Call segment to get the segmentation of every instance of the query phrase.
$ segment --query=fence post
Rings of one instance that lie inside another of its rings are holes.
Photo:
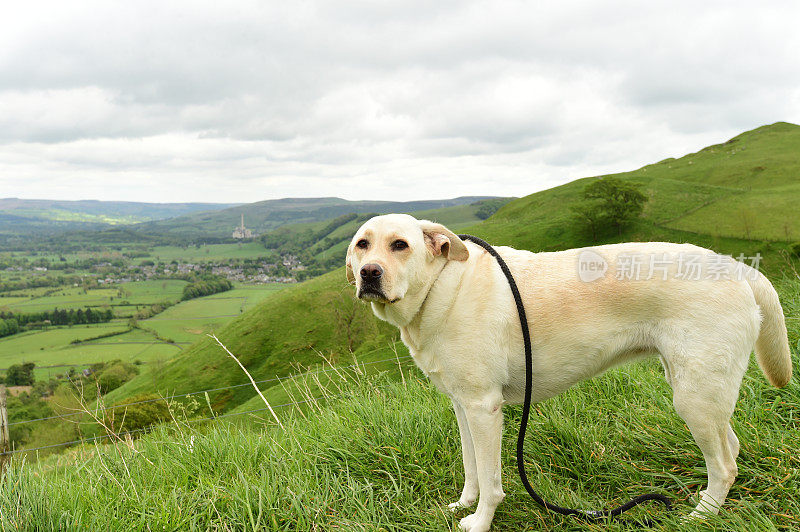
[[[6,387],[4,384],[0,384],[0,454],[0,474],[4,470],[9,458],[8,451],[10,451],[10,446],[6,400]]]

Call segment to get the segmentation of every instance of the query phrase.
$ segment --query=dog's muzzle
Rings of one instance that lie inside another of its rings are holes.
[[[358,298],[368,300],[375,300],[387,303],[388,299],[382,289],[382,279],[384,271],[380,265],[372,263],[366,264],[361,268],[359,273],[361,280],[360,287],[358,291]]]

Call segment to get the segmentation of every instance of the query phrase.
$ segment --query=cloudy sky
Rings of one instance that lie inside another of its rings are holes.
[[[352,199],[413,199],[479,195],[523,195],[581,177],[631,169],[720,142],[748,129],[781,120],[800,124],[800,2],[567,1],[549,2],[411,0],[200,2],[43,2],[28,0],[6,5],[0,23],[0,197],[124,200],[167,202],[200,201],[247,202],[280,197],[337,196]]]

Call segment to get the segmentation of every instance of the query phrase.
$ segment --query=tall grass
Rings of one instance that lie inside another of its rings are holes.
[[[339,382],[322,387],[324,398],[304,394],[305,409],[285,413],[283,430],[267,417],[209,424],[191,423],[180,417],[140,439],[114,445],[88,446],[34,463],[15,460],[0,482],[0,525],[5,530],[430,530],[454,530],[459,517],[446,510],[446,504],[458,498],[463,477],[457,427],[448,401],[412,369],[399,381],[387,374],[369,375],[357,369],[342,373]],[[754,362],[746,375],[733,424],[742,444],[738,478],[721,513],[702,524],[680,521],[691,509],[706,478],[702,456],[671,404],[671,393],[656,362],[646,362],[613,371],[539,405],[533,411],[526,453],[529,475],[547,500],[594,510],[652,489],[677,499],[677,512],[668,514],[656,506],[635,511],[664,516],[660,529],[755,530],[796,529],[800,524],[800,456],[798,376],[782,391],[769,387]],[[516,475],[513,452],[520,408],[507,406],[503,457],[506,498],[495,515],[494,530],[624,530],[621,523],[588,523],[543,512],[527,497]]]

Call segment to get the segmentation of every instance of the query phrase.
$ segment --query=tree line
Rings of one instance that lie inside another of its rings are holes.
[[[90,324],[107,322],[114,318],[113,312],[110,308],[102,309],[87,307],[83,309],[58,309],[29,313],[16,313],[0,311],[0,337],[8,336],[29,328],[35,328],[47,325],[67,325]]]
[[[0,283],[0,293],[5,292],[30,289],[46,287],[55,287],[72,285],[76,283],[80,283],[83,280],[78,276],[51,275],[26,277],[25,279],[13,280],[5,280]]]
[[[184,287],[181,299],[184,301],[195,298],[209,295],[230,290],[233,286],[231,282],[226,278],[214,275],[203,275],[187,279],[190,283]]]

